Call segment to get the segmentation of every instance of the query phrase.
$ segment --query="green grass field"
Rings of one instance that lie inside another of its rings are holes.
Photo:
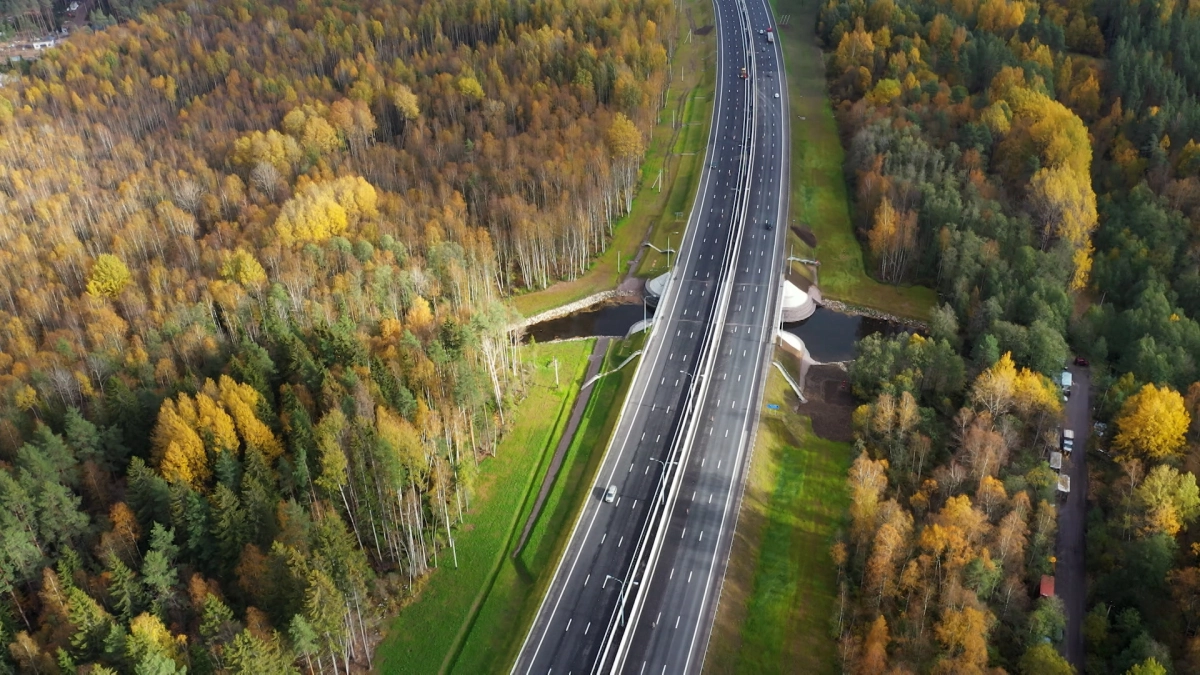
[[[546,289],[516,296],[511,303],[526,318],[617,286],[652,228],[651,241],[662,249],[670,231],[682,232],[687,213],[676,223],[675,212],[688,210],[695,190],[709,129],[713,100],[714,73],[711,56],[715,51],[715,31],[705,36],[696,36],[690,42],[680,40],[671,66],[674,78],[667,95],[667,101],[652,132],[641,169],[639,185],[631,212],[616,222],[608,249],[594,261],[590,269],[579,278],[554,284]],[[690,8],[697,26],[712,24],[712,4],[704,0],[685,0],[684,5]],[[648,250],[639,273],[649,274],[665,268],[665,257]],[[687,35],[687,21],[680,16],[681,38]],[[661,186],[655,187],[661,169],[663,173]],[[679,128],[672,126],[673,118]]]
[[[599,466],[636,366],[635,360],[620,371],[598,381],[550,494],[521,554],[514,560],[510,554],[516,541],[510,542],[500,571],[454,665],[451,672],[467,674],[506,672],[514,661],[552,576],[553,569],[570,535],[570,529],[584,503]],[[616,366],[640,346],[640,338],[613,343],[600,373]],[[532,496],[522,511],[519,523],[524,523],[533,502]]]
[[[815,251],[793,234],[789,236],[788,244],[798,257],[814,256],[821,261],[820,286],[824,296],[854,305],[875,308],[898,316],[926,320],[937,299],[933,289],[918,286],[900,287],[879,283],[866,274],[862,249],[854,234],[849,198],[843,169],[844,153],[827,90],[822,55],[815,41],[814,23],[821,4],[815,0],[771,0],[776,17],[791,13],[790,25],[779,28],[787,75],[791,120],[791,222],[809,226],[816,236],[818,245]]]
[[[503,561],[524,504],[530,500],[531,487],[544,474],[549,457],[566,421],[584,375],[593,340],[538,344],[525,347],[524,359],[535,367],[527,397],[510,413],[511,424],[494,457],[481,463],[478,487],[465,521],[456,534],[459,569],[450,566],[448,554],[438,557],[442,567],[432,573],[414,601],[393,620],[386,638],[377,651],[375,666],[379,673],[439,673],[447,664],[447,659],[461,641],[498,565],[503,570]],[[555,388],[553,358],[558,357],[561,387]]]
[[[852,445],[824,440],[812,434],[810,419],[790,411],[797,400],[778,372],[772,369],[764,401],[781,405],[781,411],[763,411],[716,622],[705,662],[706,673],[836,673],[839,669],[836,642],[829,629],[835,604],[837,571],[829,553],[835,533],[843,524],[850,501],[845,486]]]
[[[653,228],[650,233],[650,242],[661,250],[669,248],[679,250],[690,209],[695,197],[704,160],[707,140],[711,126],[714,80],[715,74],[712,68],[706,68],[705,81],[691,91],[684,113],[684,125],[681,129],[676,145],[674,160],[674,178],[666,201],[652,217]],[[652,277],[665,272],[667,268],[667,256],[652,249],[645,252],[636,274],[640,277]]]

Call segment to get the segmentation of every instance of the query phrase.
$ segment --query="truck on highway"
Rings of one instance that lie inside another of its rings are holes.
[[[1070,455],[1073,449],[1074,433],[1072,429],[1064,429],[1062,432],[1062,440],[1061,442],[1063,451],[1068,455]]]
[[[1071,372],[1067,370],[1063,370],[1060,377],[1060,382],[1064,398],[1065,401],[1070,395],[1073,382],[1073,377]]]
[[[739,76],[741,79],[747,79],[748,77],[748,73],[746,68],[745,67],[741,67],[740,69]]]
[[[775,42],[774,38],[774,34],[773,32],[770,32],[766,33],[767,42],[771,44]]]

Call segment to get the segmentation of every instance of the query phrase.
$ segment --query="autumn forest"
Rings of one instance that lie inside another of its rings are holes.
[[[191,673],[345,672],[368,667],[382,624],[430,570],[454,556],[454,529],[470,503],[479,465],[494,451],[510,405],[526,385],[503,297],[580,274],[605,246],[613,221],[630,208],[646,133],[662,100],[676,19],[671,3],[594,1],[279,3],[203,0],[155,7],[102,31],[85,31],[5,76],[0,98],[0,555],[0,672]]]
[[[834,628],[844,671],[860,673],[1080,673],[1064,658],[1067,609],[1043,579],[1065,581],[1055,545],[1066,502],[1049,459],[1062,448],[1066,405],[1059,373],[1074,360],[1090,370],[1095,434],[1066,463],[1086,455],[1087,500],[1080,510],[1086,545],[1086,599],[1083,603],[1081,670],[1097,674],[1200,673],[1200,550],[1193,527],[1200,509],[1195,473],[1200,467],[1200,192],[1198,7],[1169,1],[854,0],[823,3],[817,26],[826,51],[827,79],[844,147],[855,222],[871,273],[882,282],[933,286],[940,296],[926,335],[862,340],[849,377],[862,404],[854,414],[856,457],[846,482],[853,501],[849,527],[832,548],[841,586]]]

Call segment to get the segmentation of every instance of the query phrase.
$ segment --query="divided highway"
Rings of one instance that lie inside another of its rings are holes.
[[[746,0],[745,5],[753,32],[755,135],[745,229],[735,275],[731,303],[682,485],[680,498],[674,507],[662,551],[647,587],[640,614],[632,622],[626,652],[614,672],[649,673],[687,673],[701,670],[726,569],[757,424],[765,380],[771,360],[774,328],[778,326],[788,199],[790,147],[786,84],[778,41],[765,36],[775,28],[766,0]]]
[[[786,98],[777,47],[757,32],[772,25],[764,0],[716,0],[718,46],[717,97],[704,172],[672,278],[656,314],[655,325],[597,478],[512,672],[517,673],[698,672],[711,627],[735,521],[777,315],[786,201]],[[602,496],[609,485],[617,486],[617,498],[607,504]],[[749,80],[738,77],[743,66],[751,72]]]

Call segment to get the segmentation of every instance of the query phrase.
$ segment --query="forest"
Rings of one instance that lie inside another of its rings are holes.
[[[605,246],[614,220],[630,208],[646,137],[665,92],[676,32],[675,7],[661,0],[456,0],[445,3],[193,0],[146,7],[136,18],[99,31],[84,30],[15,71],[0,90],[0,541],[0,673],[346,673],[368,668],[385,620],[411,598],[432,568],[456,564],[455,530],[473,497],[472,484],[506,428],[506,415],[528,385],[505,297],[580,274]]]
[[[1073,673],[1058,651],[1066,621],[1061,599],[1038,596],[1041,575],[1053,574],[1056,518],[1055,475],[1047,461],[1063,419],[1057,374],[1076,354],[1090,360],[1095,419],[1109,429],[1088,450],[1086,673],[1200,673],[1200,543],[1189,529],[1200,514],[1200,371],[1200,153],[1198,120],[1200,14],[1195,6],[1163,1],[831,0],[816,19],[826,53],[827,77],[847,155],[846,176],[853,189],[856,224],[873,275],[883,282],[934,286],[942,303],[932,315],[928,337],[866,338],[849,375],[862,404],[853,417],[859,453],[846,482],[853,498],[849,529],[833,547],[841,579],[841,603],[834,624],[846,671]]]

